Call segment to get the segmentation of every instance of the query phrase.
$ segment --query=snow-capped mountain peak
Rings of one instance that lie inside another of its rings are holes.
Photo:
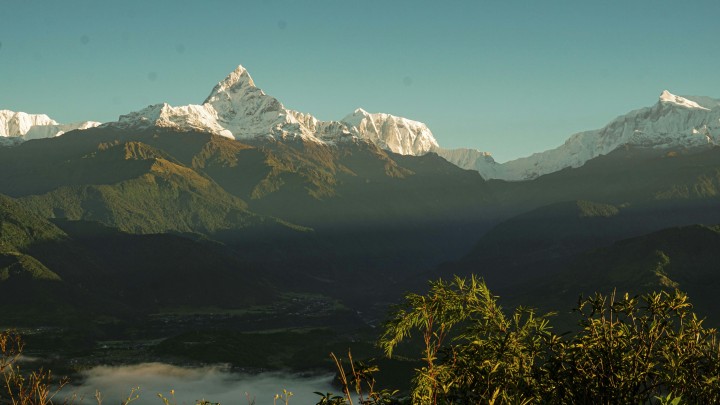
[[[283,104],[257,87],[247,70],[243,66],[239,66],[215,86],[202,105],[193,105],[174,107],[164,104],[153,105],[142,110],[121,116],[118,122],[105,124],[127,128],[145,128],[149,126],[171,127],[180,129],[205,131],[238,139],[244,139],[268,136],[275,138],[298,138],[319,143],[332,143],[350,136],[368,140],[385,149],[402,154],[422,155],[437,147],[437,142],[428,127],[423,123],[388,114],[370,113],[362,109],[357,109],[340,121],[321,121],[309,114],[299,112],[285,108]]]
[[[569,167],[579,167],[589,160],[608,153],[624,145],[660,149],[673,147],[692,148],[720,145],[720,101],[709,97],[677,96],[664,89],[653,106],[632,111],[616,118],[600,129],[577,133],[571,136],[560,147],[503,163],[496,163],[489,153],[466,148],[449,150],[441,148],[429,128],[424,123],[384,113],[371,113],[359,107],[339,121],[322,121],[309,114],[288,109],[277,99],[263,92],[243,66],[239,66],[214,87],[203,103],[175,107],[165,103],[151,105],[143,109],[120,116],[120,120],[102,125],[130,129],[142,129],[156,127],[167,127],[179,130],[208,132],[236,139],[267,137],[277,140],[300,138],[304,141],[331,144],[356,139],[369,141],[384,149],[400,154],[419,155],[434,152],[463,168],[477,170],[486,178],[513,180],[529,179]],[[0,110],[0,142],[15,143],[30,139],[55,136],[70,130],[86,128],[98,125],[92,122],[61,125],[45,115],[36,115]]]
[[[253,80],[248,71],[240,64],[236,69],[214,87],[210,94],[206,99],[203,104],[211,104],[217,101],[222,100],[232,92],[237,92],[244,88],[256,88]]]
[[[439,147],[431,131],[424,123],[382,113],[369,113],[360,107],[340,121],[349,127],[349,132],[373,142],[382,148],[390,150],[396,153],[410,155],[422,155]]]
[[[484,177],[511,180],[521,180],[530,179],[569,167],[579,167],[591,159],[611,152],[624,145],[662,150],[677,147],[689,149],[709,147],[720,145],[720,101],[705,97],[685,97],[677,96],[666,90],[661,93],[658,102],[654,106],[638,109],[616,118],[600,129],[577,133],[571,136],[559,147],[500,164],[489,161],[477,153],[472,154],[449,151],[439,153],[453,163],[465,168],[478,170]]]
[[[255,85],[247,70],[243,66],[239,66],[215,86],[202,105],[193,104],[175,107],[166,103],[151,105],[141,110],[122,115],[117,122],[107,123],[106,126],[141,129],[153,126],[207,132],[236,139],[244,139],[262,136],[306,136],[302,131],[284,130],[286,126],[297,123],[291,116],[292,114],[276,99],[267,95]]]
[[[671,93],[667,90],[664,90],[661,94],[659,98],[660,103],[665,103],[672,104],[683,107],[688,108],[692,108],[706,110],[710,109],[701,106],[697,103],[680,96],[675,95]]]
[[[351,113],[344,117],[341,121],[348,124],[353,125],[359,125],[362,120],[366,118],[371,116],[371,114],[361,108],[357,108]]]
[[[5,144],[10,143],[18,143],[26,140],[52,137],[61,135],[66,132],[77,129],[85,129],[100,125],[100,122],[88,121],[66,124],[61,124],[44,114],[28,114],[24,112],[18,112],[7,110],[0,110],[0,141]]]
[[[57,125],[57,122],[44,114],[28,114],[24,112],[18,112],[7,110],[0,110],[0,136],[9,137],[19,137],[23,136],[34,126],[39,126]]]

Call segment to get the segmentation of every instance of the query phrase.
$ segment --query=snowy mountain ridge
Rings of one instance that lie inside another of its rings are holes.
[[[677,96],[673,94],[666,90],[664,90],[660,96],[659,101],[663,103],[670,103],[689,108],[693,108],[705,110],[709,110],[709,108],[702,107],[702,106],[695,102],[690,100],[683,97]]]
[[[203,104],[174,107],[164,104],[150,106],[140,111],[121,116],[118,122],[105,125],[135,128],[154,126],[201,130],[237,139],[246,139],[266,136],[276,139],[297,138],[318,143],[332,143],[355,137],[373,142],[380,147],[399,154],[418,155],[434,152],[459,167],[479,171],[483,177],[510,180],[530,179],[569,167],[579,167],[592,158],[609,153],[624,144],[658,148],[681,146],[690,148],[720,143],[720,102],[706,97],[681,97],[664,90],[654,106],[633,111],[617,118],[601,129],[574,134],[562,145],[553,149],[503,163],[496,163],[489,153],[473,149],[445,149],[440,147],[429,128],[423,123],[383,113],[371,114],[360,108],[338,121],[320,121],[311,115],[288,109],[280,102],[257,87],[245,68],[239,67],[215,86]]]
[[[136,130],[154,127],[160,127],[207,132],[238,140],[267,137],[278,140],[299,138],[304,141],[331,144],[356,139],[366,140],[395,153],[418,156],[433,152],[459,167],[478,171],[485,179],[500,179],[513,181],[530,179],[570,167],[579,167],[589,160],[608,153],[624,145],[663,149],[673,147],[695,148],[720,145],[720,100],[697,96],[676,96],[665,89],[654,106],[638,109],[618,117],[601,129],[581,132],[571,136],[559,147],[503,163],[497,163],[488,152],[468,148],[446,149],[440,147],[431,131],[424,123],[384,113],[371,113],[359,108],[338,121],[322,121],[311,115],[285,108],[283,104],[257,87],[247,70],[243,66],[239,66],[215,86],[202,104],[175,107],[165,103],[151,105],[143,109],[120,116],[118,121],[106,123],[101,126]],[[47,116],[0,110],[0,144],[14,144],[25,140],[57,136],[74,129],[86,129],[100,124],[92,121],[72,124],[59,124]]]
[[[566,140],[564,144],[556,148],[500,164],[478,160],[464,164],[465,168],[471,168],[479,171],[484,177],[508,180],[521,180],[530,179],[569,167],[579,167],[589,160],[608,153],[624,145],[628,145],[659,149],[675,147],[693,148],[720,145],[720,101],[704,97],[679,97],[665,90],[661,94],[657,103],[653,106],[632,111],[615,119],[601,129],[576,133]]]
[[[308,141],[323,143],[339,142],[349,137],[368,139],[383,148],[402,154],[422,155],[437,147],[437,142],[425,124],[387,114],[370,114],[360,108],[339,121],[321,121],[311,115],[288,109],[275,98],[264,93],[254,82],[245,68],[239,65],[233,72],[215,86],[202,105],[191,105],[176,107],[165,104],[151,105],[142,110],[121,116],[117,122],[108,123],[103,125],[115,127],[140,129],[155,126],[209,132],[235,139],[250,139],[258,137],[271,137],[276,139],[299,138]]]
[[[675,147],[694,148],[720,145],[720,101],[707,97],[677,96],[666,90],[661,93],[657,103],[653,106],[632,111],[615,119],[601,129],[581,132],[571,136],[559,147],[503,163],[497,163],[487,153],[472,149],[457,149],[453,150],[437,149],[433,151],[460,167],[480,172],[483,177],[513,181],[532,179],[542,175],[558,171],[570,167],[579,167],[591,159],[611,152],[624,145],[628,145],[659,149]]]
[[[0,110],[0,141],[4,144],[12,144],[21,142],[27,140],[53,137],[61,135],[66,132],[77,129],[86,129],[100,125],[102,123],[91,121],[85,121],[76,123],[64,124],[60,124],[44,114],[28,114],[24,112],[18,112],[7,110]]]

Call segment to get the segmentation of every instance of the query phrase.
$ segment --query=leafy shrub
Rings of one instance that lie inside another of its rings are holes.
[[[560,336],[551,332],[547,315],[537,316],[532,309],[519,308],[507,317],[485,284],[474,277],[469,280],[456,277],[451,283],[440,280],[431,283],[427,295],[409,294],[387,322],[379,344],[390,357],[395,348],[417,331],[422,339],[422,359],[425,366],[417,370],[412,391],[413,402],[422,404],[471,403],[591,403],[613,404],[662,402],[718,403],[720,399],[720,352],[715,329],[706,329],[694,313],[686,295],[680,291],[655,293],[639,297],[625,296],[621,299],[600,294],[579,301],[576,311],[580,316],[580,331],[569,336]]]
[[[557,389],[548,392],[548,400],[592,403],[647,403],[656,398],[682,398],[683,402],[698,403],[718,403],[720,399],[720,354],[715,329],[704,329],[702,321],[693,313],[687,295],[677,290],[673,292],[652,293],[641,297],[630,297],[627,293],[620,299],[599,294],[579,302],[577,312],[581,317],[581,331],[567,341],[559,341],[548,347],[551,355],[544,366]]]
[[[0,336],[0,375],[4,381],[0,390],[0,403],[10,403],[14,405],[43,405],[52,404],[55,396],[67,383],[66,378],[54,383],[51,371],[46,371],[42,369],[25,374],[22,373],[17,363],[24,347],[20,334],[10,331],[1,331]]]

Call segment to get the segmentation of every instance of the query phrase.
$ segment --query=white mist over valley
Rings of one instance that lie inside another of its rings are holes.
[[[132,404],[141,405],[154,405],[163,404],[158,393],[168,398],[172,404],[191,405],[203,399],[216,403],[229,404],[245,404],[254,398],[257,404],[271,404],[276,394],[282,395],[284,390],[291,392],[290,403],[299,404],[316,403],[320,397],[313,392],[338,392],[331,385],[332,375],[312,376],[274,372],[247,374],[232,372],[227,367],[213,366],[191,368],[159,363],[143,363],[143,364],[120,366],[98,366],[84,372],[82,385],[70,387],[67,392],[77,393],[79,397],[84,398],[83,403],[93,403],[96,390],[100,392],[105,403],[112,404],[127,399],[131,389],[139,387],[139,398]],[[174,389],[174,399],[170,391]]]

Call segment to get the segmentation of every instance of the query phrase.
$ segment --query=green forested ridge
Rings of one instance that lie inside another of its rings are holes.
[[[81,161],[95,161],[91,171],[96,172],[112,171],[119,177],[123,172],[125,179],[107,184],[90,182],[77,185],[60,185],[42,194],[23,197],[22,201],[29,208],[46,217],[91,220],[134,233],[183,232],[211,233],[223,229],[237,229],[273,221],[248,212],[246,203],[226,192],[209,178],[179,163],[168,155],[141,142],[129,141],[128,142],[100,143],[96,152],[76,158]],[[282,223],[275,221],[277,226],[282,227]]]
[[[372,294],[390,295],[403,280],[433,268],[439,262],[465,255],[463,261],[441,268],[437,274],[470,274],[480,263],[497,270],[485,277],[500,286],[535,274],[541,277],[558,270],[577,254],[625,238],[676,225],[720,222],[713,186],[718,168],[717,149],[663,153],[628,147],[600,157],[579,168],[569,169],[526,182],[483,181],[476,172],[462,170],[433,154],[419,157],[395,155],[362,140],[330,146],[298,141],[252,140],[245,143],[207,134],[157,129],[137,132],[98,128],[0,149],[0,190],[16,197],[22,206],[46,218],[94,221],[131,233],[179,232],[223,241],[234,254],[257,250],[255,257],[270,254],[273,258],[272,283],[293,280],[288,284],[322,290],[318,282],[377,282]],[[315,229],[316,233],[305,233],[302,225]],[[489,224],[499,225],[483,236]]]
[[[55,139],[37,140],[14,147],[0,149],[0,191],[15,197],[32,196],[33,205],[45,215],[51,214],[85,219],[100,218],[109,225],[149,232],[172,230],[206,232],[217,228],[224,215],[209,213],[243,207],[261,213],[313,228],[340,226],[382,226],[412,222],[442,222],[471,223],[481,231],[487,224],[548,204],[578,200],[620,206],[649,204],[654,201],[682,205],[697,200],[717,198],[718,150],[657,152],[634,148],[619,150],[592,160],[580,168],[563,170],[534,180],[521,182],[483,181],[477,173],[459,169],[433,154],[419,157],[395,155],[363,141],[342,143],[332,146],[300,141],[249,140],[244,143],[207,134],[160,129],[134,132],[105,128],[73,132]],[[167,200],[153,201],[159,191],[190,201],[163,211],[154,206],[168,204]],[[155,209],[155,224],[131,223],[125,212],[135,215],[148,208]],[[197,219],[189,212],[200,207],[191,201],[207,201],[208,209]],[[137,193],[147,193],[147,201],[138,200]],[[161,222],[173,212],[180,218],[168,218],[167,225]],[[98,203],[89,193],[100,194]],[[99,187],[98,191],[87,191],[90,186]],[[86,208],[80,203],[89,198]]]
[[[45,219],[26,210],[21,204],[6,196],[0,194],[0,284],[9,280],[32,280],[59,281],[60,277],[35,258],[27,254],[27,250],[33,245],[46,242],[64,240],[67,236],[64,232]]]
[[[75,316],[129,316],[134,313],[148,313],[161,306],[180,305],[191,302],[228,307],[239,307],[272,300],[276,290],[269,286],[257,253],[251,251],[244,257],[229,250],[218,243],[169,234],[137,235],[127,233],[92,222],[57,220],[54,224],[34,214],[8,197],[2,197],[3,204],[0,208],[3,249],[0,253],[0,306],[3,324],[14,323],[19,325],[40,324],[60,324]]]
[[[26,209],[22,204],[11,198],[4,195],[0,194],[0,251],[17,251],[26,248],[35,243],[39,243],[44,241],[61,239],[66,236],[63,231],[48,221],[43,217],[33,213]]]
[[[386,152],[367,142],[341,143],[334,147],[299,141],[280,142],[255,140],[253,146],[213,135],[156,130],[136,133],[100,128],[65,135],[56,139],[28,142],[17,147],[0,149],[0,189],[13,196],[29,198],[32,207],[49,216],[96,220],[131,231],[148,232],[174,230],[206,233],[216,229],[219,221],[225,220],[223,212],[250,204],[250,210],[314,228],[343,226],[382,227],[389,222],[398,223],[421,220],[436,222],[443,220],[487,220],[478,210],[478,202],[488,199],[480,176],[460,169],[437,157],[419,157],[416,161],[428,161],[424,165]],[[158,206],[169,204],[157,194],[165,194],[191,201],[162,211]],[[200,207],[192,201],[207,203],[205,218],[191,218]],[[148,209],[156,224],[147,224],[140,214]],[[419,179],[412,169],[413,164],[422,174]],[[142,218],[134,223],[127,217]],[[244,225],[230,223],[232,228]]]
[[[16,252],[0,253],[0,282],[4,282],[12,278],[25,278],[35,280],[52,280],[59,281],[60,277],[55,273],[51,271],[36,259],[31,256]]]
[[[720,311],[716,295],[720,280],[717,272],[720,261],[720,234],[716,226],[691,225],[666,229],[640,236],[615,242],[608,246],[584,252],[576,257],[559,272],[535,282],[535,286],[526,285],[521,288],[526,296],[533,297],[543,309],[557,309],[561,303],[571,300],[579,294],[591,294],[601,288],[607,293],[612,288],[640,293],[663,290],[671,291],[677,288],[688,293],[698,312],[706,316],[713,326],[720,322],[717,315]],[[514,295],[513,302],[523,298]]]
[[[263,250],[249,254],[256,258],[264,255],[279,272],[288,273],[273,280],[320,290],[327,288],[316,281],[345,282],[357,277],[385,288],[388,280],[400,280],[416,267],[429,267],[463,252],[470,240],[465,234],[478,235],[488,220],[476,202],[486,199],[479,174],[462,170],[433,155],[410,160],[384,151],[367,142],[352,142],[334,147],[298,141],[257,141],[252,145],[207,134],[158,129],[141,132],[129,132],[100,128],[69,133],[57,138],[27,142],[16,147],[0,149],[0,189],[20,200],[26,207],[48,218],[94,221],[131,233],[177,232],[195,234],[225,243],[235,254],[248,255],[248,250],[261,245]],[[317,230],[309,235],[307,227]]]
[[[713,224],[720,223],[720,206],[715,199],[699,199],[682,203],[653,201],[620,205],[601,204],[587,201],[574,201],[551,204],[516,216],[500,223],[483,235],[469,252],[457,261],[444,264],[434,272],[435,276],[453,274],[468,275],[480,271],[483,277],[505,293],[510,293],[511,287],[527,279],[532,283],[546,279],[561,271],[578,255],[590,250],[607,246],[616,241],[645,234],[669,227],[701,223]]]
[[[521,182],[484,181],[477,172],[462,170],[432,153],[421,157],[396,155],[361,140],[328,146],[297,140],[274,141],[258,139],[241,142],[207,134],[159,129],[135,132],[98,128],[0,149],[0,188],[3,220],[0,238],[0,304],[3,324],[72,324],[71,320],[98,320],[76,337],[92,348],[92,339],[115,337],[135,339],[180,336],[188,329],[207,327],[232,334],[266,332],[268,320],[234,312],[278,301],[284,292],[299,292],[339,300],[348,310],[331,309],[327,318],[342,324],[339,341],[356,337],[349,319],[365,328],[375,327],[403,291],[421,291],[427,279],[476,274],[484,278],[509,304],[528,303],[560,312],[556,324],[568,330],[574,326],[565,309],[578,292],[611,291],[614,286],[631,291],[671,290],[676,286],[689,292],[698,309],[714,322],[712,294],[717,284],[714,228],[702,227],[666,231],[665,238],[677,232],[683,235],[665,242],[657,231],[678,226],[720,223],[717,189],[719,149],[667,153],[630,148],[599,157],[580,167]],[[163,313],[186,307],[215,309],[216,316],[180,317],[181,321],[167,326]],[[295,328],[319,327],[311,311],[301,311]],[[273,307],[276,316],[286,310]]]

